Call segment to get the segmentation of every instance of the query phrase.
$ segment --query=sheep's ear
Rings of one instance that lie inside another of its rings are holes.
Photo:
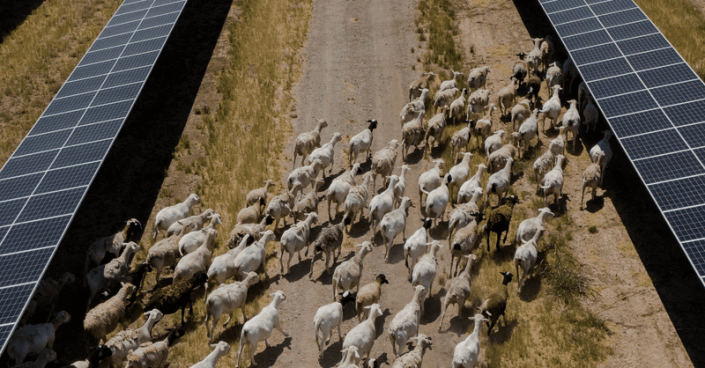
[[[371,306],[367,306],[362,309],[370,309],[373,307]]]
[[[215,344],[211,344],[209,345],[213,348],[215,348],[219,345]]]

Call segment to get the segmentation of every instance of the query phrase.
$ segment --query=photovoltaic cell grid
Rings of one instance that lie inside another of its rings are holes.
[[[705,85],[652,22],[632,0],[539,0],[617,138],[631,160],[699,276],[705,285]]]
[[[185,5],[187,0],[125,0],[82,59],[26,137],[0,171],[0,344],[3,350],[37,284],[46,269],[83,198],[134,104]]]

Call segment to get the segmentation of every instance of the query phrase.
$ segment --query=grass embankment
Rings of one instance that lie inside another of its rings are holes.
[[[581,302],[581,298],[590,297],[589,280],[582,275],[579,264],[571,257],[571,247],[573,222],[569,213],[557,213],[557,217],[543,223],[547,230],[539,244],[539,266],[519,297],[516,293],[516,276],[510,287],[510,295],[504,324],[490,339],[486,337],[487,328],[483,327],[481,342],[487,363],[494,367],[592,367],[612,353],[605,323],[588,311]],[[468,65],[463,59],[463,52],[475,53],[473,49],[461,51],[452,37],[458,34],[451,4],[446,0],[420,0],[419,5],[418,31],[420,41],[428,39],[427,50],[420,58],[426,70],[434,70],[440,75],[439,82],[450,77],[449,68],[467,73],[476,65]],[[516,273],[511,261],[516,246],[507,247],[499,256],[494,249],[495,235],[491,239],[491,253],[487,252],[484,236],[480,249],[475,250],[480,262],[473,268],[472,307],[480,306],[482,299],[501,281],[500,270]],[[512,240],[521,221],[534,216],[543,204],[529,188],[535,188],[531,167],[536,151],[514,165],[515,182],[510,193],[518,196],[522,202],[515,207],[508,242]],[[453,166],[448,143],[453,133],[465,125],[448,125],[444,133],[442,149],[433,150],[435,158],[438,154],[445,160],[447,169]],[[485,163],[484,149],[480,149],[473,139],[470,145],[473,154],[470,171],[475,172],[477,164]],[[439,278],[439,286],[443,286],[449,276],[445,269]],[[493,115],[495,122],[499,114],[496,110]],[[426,116],[433,116],[430,108]],[[466,87],[463,80],[459,88]],[[486,173],[483,182],[489,179]]]
[[[705,76],[705,17],[695,4],[689,0],[635,0],[635,1],[679,52],[694,69],[701,79]]]
[[[0,41],[0,166],[2,166],[33,125],[107,22],[122,2],[121,0],[46,0],[26,18],[22,24]]]
[[[311,12],[311,0],[247,0],[236,3],[238,21],[227,23],[219,43],[225,43],[227,52],[222,69],[216,72],[215,86],[208,86],[206,77],[199,93],[207,95],[210,87],[215,98],[205,98],[209,102],[200,104],[198,96],[191,117],[197,123],[196,129],[186,130],[174,153],[174,160],[167,175],[182,178],[199,178],[195,191],[202,198],[201,209],[212,208],[222,215],[223,224],[218,227],[219,234],[213,255],[226,253],[230,229],[234,227],[239,210],[244,207],[245,195],[249,190],[263,186],[264,180],[281,177],[280,160],[284,143],[291,129],[288,118],[292,103],[290,92],[299,74],[299,65],[296,55],[305,39]],[[187,367],[203,359],[211,350],[207,343],[206,329],[202,321],[205,316],[204,296],[200,295],[194,303],[195,321],[187,323],[187,333],[170,352],[170,364],[174,367]],[[232,347],[228,356],[220,360],[219,366],[230,366],[237,357],[237,345],[241,322],[231,322],[228,329],[222,329],[223,318],[217,328],[216,339],[229,342]],[[261,274],[263,282],[250,289],[246,313],[252,318],[268,301],[268,297],[263,295],[267,282]],[[164,184],[159,202],[170,204],[183,200],[190,190],[182,182],[175,187]],[[180,313],[166,317],[167,325],[180,324]],[[268,244],[267,252],[271,263],[275,254],[276,242]],[[154,276],[150,274],[145,285],[148,290],[154,283]],[[151,244],[151,236],[146,233],[142,243]],[[146,250],[137,256],[137,263],[146,256]],[[142,317],[130,326],[137,326],[145,321]],[[145,229],[152,229],[153,215]],[[278,184],[270,194],[281,189]],[[241,315],[238,311],[235,318],[241,320]]]

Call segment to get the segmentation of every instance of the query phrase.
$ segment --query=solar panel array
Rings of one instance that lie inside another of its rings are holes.
[[[35,288],[45,271],[89,187],[140,93],[152,69],[186,3],[186,0],[125,0],[82,59],[28,134],[0,171],[0,344],[3,350]]]
[[[705,283],[705,85],[654,24],[632,0],[540,0],[541,5],[558,33],[602,112],[698,274],[701,282]]]

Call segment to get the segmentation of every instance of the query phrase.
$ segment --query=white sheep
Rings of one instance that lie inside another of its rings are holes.
[[[478,223],[482,218],[479,213],[472,213],[468,216],[470,219],[465,221],[464,226],[458,228],[449,242],[449,246],[451,255],[450,266],[450,275],[455,276],[459,271],[459,267],[462,256],[469,254],[481,244],[481,236]],[[453,271],[453,266],[455,266],[455,271]]]
[[[448,307],[453,304],[457,305],[458,316],[465,307],[465,301],[470,297],[471,289],[471,276],[470,271],[474,263],[477,259],[477,256],[473,254],[469,254],[465,256],[467,259],[465,269],[457,276],[446,282],[446,294],[443,301],[441,317],[438,328],[438,332],[441,332],[442,327],[446,312]]]
[[[423,192],[427,195],[424,214],[425,218],[434,217],[434,225],[437,224],[439,215],[443,222],[445,218],[445,211],[450,199],[450,194],[448,184],[452,181],[452,177],[450,174],[446,174],[441,184],[442,185],[430,192]]]
[[[275,222],[274,217],[267,215],[257,224],[240,224],[236,225],[230,233],[230,237],[226,244],[230,249],[234,248],[244,237],[245,235],[249,235],[256,241],[260,239],[260,235],[264,233],[266,226],[270,225]],[[273,202],[277,199],[276,197],[271,201]],[[293,198],[292,196],[287,198]]]
[[[474,194],[477,188],[482,188],[482,177],[488,167],[484,164],[480,164],[476,166],[478,168],[475,174],[463,183],[458,191],[456,204],[467,203]]]
[[[155,288],[159,281],[160,276],[163,269],[168,266],[175,266],[180,255],[179,250],[179,241],[182,236],[172,236],[155,243],[149,250],[145,262],[149,264],[156,269],[155,284]]]
[[[483,191],[481,188],[475,188],[473,195],[468,202],[457,205],[451,212],[448,224],[448,242],[452,244],[453,234],[456,230],[464,227],[474,219],[481,212],[477,204],[477,202],[482,195]]]
[[[411,146],[413,146],[418,150],[418,145],[424,142],[425,132],[423,125],[423,120],[425,117],[425,111],[421,111],[417,117],[403,125],[402,130],[402,158],[405,162],[408,155],[408,151]]]
[[[456,94],[460,91],[457,87],[445,90],[438,90],[434,96],[433,106],[437,109],[440,107],[444,107],[448,108],[455,99]]]
[[[200,197],[194,193],[189,195],[189,196],[185,201],[172,206],[166,207],[159,211],[156,216],[155,220],[153,240],[157,239],[159,229],[165,231],[175,222],[179,220],[185,219],[188,217],[193,206],[200,203]]]
[[[325,169],[330,167],[330,173],[331,175],[334,167],[335,147],[336,144],[342,140],[342,136],[339,132],[335,132],[331,138],[331,140],[319,148],[315,149],[309,156],[306,161],[310,164],[318,160],[319,160],[323,163],[320,168],[323,178],[325,178]]]
[[[432,220],[428,219],[423,221],[423,225],[410,237],[405,241],[404,248],[405,266],[407,267],[409,275],[409,279],[411,279],[411,273],[418,259],[425,254],[428,248],[428,230],[432,225]],[[411,263],[409,263],[409,259],[411,259]]]
[[[179,220],[173,223],[167,230],[167,237],[172,236],[179,235],[184,227],[191,226],[191,231],[196,231],[201,229],[205,224],[206,220],[211,219],[214,213],[214,210],[209,208],[202,213],[198,215],[192,216],[185,219]]]
[[[293,208],[291,212],[291,217],[292,215],[295,224],[299,221],[303,221],[308,213],[317,213],[319,201],[318,192],[320,188],[325,182],[322,178],[318,178],[314,180],[314,181],[312,190],[297,201]]]
[[[519,131],[520,140],[518,148],[521,149],[521,141],[523,141],[525,146],[524,154],[526,155],[531,147],[531,141],[534,138],[539,138],[536,144],[540,144],[540,139],[539,135],[538,130],[537,118],[539,110],[534,108],[532,115],[523,122],[520,127],[518,133]],[[521,151],[520,154],[521,157]]]
[[[345,291],[349,291],[355,288],[359,291],[359,286],[363,268],[363,261],[366,255],[372,251],[372,247],[371,243],[366,241],[359,245],[358,246],[360,249],[354,257],[343,262],[337,266],[333,274],[332,282],[333,292],[333,301],[336,301],[336,294],[339,288],[341,288]]]
[[[487,108],[487,111],[483,117],[476,122],[473,132],[477,137],[483,141],[477,142],[482,144],[484,140],[485,149],[487,150],[487,145],[486,140],[490,135],[492,128],[492,113],[496,106],[492,103],[490,103]]]
[[[356,163],[358,155],[363,152],[368,152],[368,159],[370,155],[370,150],[373,140],[373,132],[377,125],[377,120],[371,119],[371,120],[366,121],[370,123],[367,129],[364,130],[351,138],[349,142],[349,164],[352,165]]]
[[[425,113],[425,104],[429,97],[429,89],[423,89],[420,96],[405,105],[400,113],[400,122],[402,126],[407,123],[419,117],[420,115]]]
[[[339,206],[344,203],[345,198],[348,194],[350,190],[355,184],[355,177],[360,170],[360,164],[355,162],[350,169],[339,176],[332,181],[327,190],[326,197],[328,204],[328,208],[329,220],[332,220],[331,211],[331,201],[336,203],[335,213],[337,217],[339,210]]]
[[[266,203],[262,197],[259,201],[247,207],[242,208],[238,213],[236,219],[237,223],[241,224],[256,223],[260,221],[263,213],[263,208],[261,207],[266,205]]]
[[[33,325],[26,325],[16,330],[7,344],[7,352],[8,358],[13,360],[15,365],[22,364],[28,354],[38,354],[45,348],[53,349],[56,331],[61,325],[70,321],[71,319],[70,315],[64,311],[60,311],[52,321],[48,323]]]
[[[175,283],[181,280],[189,280],[198,272],[205,272],[209,269],[212,259],[212,254],[211,252],[215,244],[215,240],[218,234],[215,229],[203,229],[202,231],[208,235],[207,239],[201,243],[199,247],[194,251],[184,255],[174,268],[173,281]]]
[[[319,350],[319,355],[323,353],[324,350],[329,342],[331,334],[331,330],[336,327],[338,331],[339,339],[342,342],[341,326],[343,321],[343,305],[339,302],[334,302],[318,308],[313,320],[314,326],[315,339]]]
[[[373,174],[373,184],[372,191],[376,192],[376,179],[379,174],[384,178],[391,175],[393,170],[397,155],[397,150],[401,144],[395,139],[393,139],[385,145],[385,147],[374,154],[371,165],[371,171]]]
[[[468,121],[465,127],[455,132],[452,136],[450,141],[451,151],[451,157],[453,158],[453,162],[457,162],[458,156],[464,146],[466,152],[469,151],[467,147],[470,141],[472,129],[471,125],[472,121]]]
[[[130,353],[127,357],[127,362],[125,368],[163,368],[167,365],[169,352],[169,348],[174,344],[175,340],[184,335],[185,331],[181,328],[175,328],[171,329],[166,329],[169,331],[167,335],[163,340],[152,343],[146,343]]]
[[[315,149],[321,146],[320,143],[320,134],[322,129],[328,126],[328,123],[322,119],[317,119],[317,124],[315,129],[309,132],[300,133],[295,142],[295,146],[293,156],[293,162],[292,171],[295,167],[297,155],[301,155],[301,164],[303,167],[305,158]]]
[[[290,215],[295,203],[295,195],[298,194],[299,188],[301,188],[301,184],[297,183],[294,190],[286,191],[279,195],[274,197],[269,203],[265,211],[267,215],[275,220],[275,228],[276,230],[281,219],[285,228],[286,224],[286,217]],[[238,227],[246,227],[250,224],[237,224],[231,233],[231,235],[235,232]]]
[[[467,109],[465,107],[466,103],[466,99],[467,89],[463,88],[459,97],[452,101],[447,112],[447,116],[448,120],[450,120],[455,123],[457,120],[457,116]]]
[[[534,44],[533,48],[528,55],[527,58],[528,71],[531,73],[533,68],[537,73],[543,61],[542,58],[542,53],[540,49],[540,46],[543,41],[543,38],[534,38],[533,40]]]
[[[401,165],[401,172],[398,178],[398,182],[393,186],[394,190],[394,204],[395,206],[400,203],[401,198],[404,196],[406,187],[406,181],[405,177],[410,168],[408,165]]]
[[[526,277],[535,266],[538,254],[538,241],[546,229],[541,227],[534,233],[532,238],[528,241],[521,240],[523,243],[516,249],[513,261],[518,277],[520,266],[523,274],[518,278],[518,288],[517,292],[520,294]]]
[[[517,123],[520,125],[531,115],[531,103],[528,99],[524,99],[518,103],[513,107],[511,111],[511,115],[512,129],[516,131]]]
[[[472,88],[476,90],[482,88],[486,88],[486,81],[488,73],[490,73],[490,69],[487,65],[482,67],[474,68],[468,75],[467,84],[468,88]]]
[[[349,346],[347,350],[340,350],[343,354],[342,362],[338,366],[338,368],[360,368],[359,364],[361,359],[356,346]],[[370,361],[374,360],[373,357]]]
[[[260,313],[244,324],[241,334],[238,351],[238,360],[235,368],[239,367],[244,346],[247,342],[251,345],[250,360],[252,366],[257,366],[254,356],[257,346],[260,341],[264,340],[266,346],[269,347],[268,339],[271,335],[274,328],[280,331],[285,337],[289,337],[288,333],[284,331],[280,323],[278,308],[283,301],[287,299],[283,291],[279,290],[269,295],[273,297],[269,305],[265,306]]]
[[[512,142],[506,144],[497,150],[491,153],[487,158],[486,163],[488,168],[490,172],[495,172],[500,169],[505,165],[508,158],[514,159],[517,154],[517,148],[520,137],[519,132],[512,132],[510,136]]]
[[[565,129],[564,134],[567,141],[567,134],[569,130],[572,134],[572,149],[575,150],[577,142],[578,134],[580,129],[581,121],[579,113],[576,107],[577,101],[572,99],[567,102],[571,105],[570,106],[563,116],[562,121],[562,125]]]
[[[508,112],[512,109],[515,103],[516,99],[516,94],[520,84],[519,80],[512,76],[510,79],[510,84],[506,86],[500,90],[497,96],[497,104],[499,107],[502,116],[506,116]]]
[[[133,240],[137,240],[132,237],[136,235],[137,229],[142,227],[139,221],[133,218],[133,219],[128,220],[123,230],[112,235],[104,237],[98,239],[89,246],[87,250],[86,259],[84,270],[84,276],[88,273],[90,267],[100,265],[107,254],[111,254],[115,257],[118,257],[127,243]]]
[[[487,158],[494,152],[502,147],[503,143],[503,139],[506,132],[500,129],[496,131],[491,135],[486,138],[484,142],[485,153]]]
[[[508,158],[505,167],[497,172],[491,175],[487,182],[484,201],[486,206],[489,205],[489,198],[490,194],[496,194],[498,197],[498,204],[504,198],[511,185],[512,168],[514,161],[512,158]]]
[[[181,256],[187,255],[197,250],[203,244],[209,242],[211,247],[217,237],[219,233],[214,228],[209,226],[205,228],[198,231],[192,232],[185,235],[179,240],[179,252]]]
[[[288,229],[282,234],[280,242],[280,260],[281,274],[283,275],[290,271],[290,264],[294,254],[296,253],[298,257],[298,261],[301,262],[301,258],[300,251],[308,245],[311,228],[318,220],[317,214],[315,213],[308,213],[306,219],[298,223],[294,226]],[[289,255],[285,272],[283,264],[283,259],[285,250]],[[307,247],[305,255],[308,255],[309,250]]]
[[[372,241],[373,241],[380,222],[385,215],[394,209],[395,196],[394,193],[394,187],[400,179],[395,175],[388,177],[390,183],[385,190],[381,193],[372,198],[369,204],[369,216],[372,223]]]
[[[266,204],[267,200],[268,192],[269,187],[277,185],[272,180],[268,179],[268,180],[264,181],[264,187],[258,188],[251,191],[246,195],[246,206],[249,206],[255,203],[259,203],[261,198]]]
[[[565,126],[560,126],[558,135],[554,139],[549,142],[548,151],[552,154],[556,156],[565,154],[566,140],[563,133],[567,130]],[[578,137],[575,134],[574,137]]]
[[[90,291],[90,295],[86,307],[87,312],[95,296],[101,291],[120,281],[120,279],[129,273],[130,263],[134,254],[140,250],[140,246],[133,242],[129,242],[119,257],[114,259],[107,264],[95,268],[86,275],[86,282]]]
[[[452,79],[448,80],[442,82],[439,88],[439,91],[444,91],[450,89],[459,87],[458,86],[458,78],[464,76],[462,72],[459,72],[451,70],[451,72],[453,75]]]
[[[482,328],[482,324],[490,321],[482,315],[478,313],[473,317],[470,318],[475,324],[473,331],[465,340],[457,344],[454,350],[453,358],[451,368],[474,368],[478,361],[480,354],[480,349],[479,334]]]
[[[375,323],[376,317],[380,316],[383,314],[378,303],[364,308],[369,310],[369,314],[367,319],[356,326],[348,332],[344,339],[342,349],[344,351],[348,350],[348,347],[355,346],[361,355],[368,359],[376,337],[376,330]]]
[[[537,185],[536,192],[538,192],[545,173],[549,171],[551,167],[555,162],[555,157],[551,150],[548,150],[545,152],[535,160],[533,164],[533,168],[535,179]]]
[[[553,62],[547,69],[545,75],[546,89],[551,90],[555,86],[563,86],[563,81],[562,70],[560,66],[557,62]]]
[[[436,75],[436,74],[432,72],[427,72],[422,73],[422,77],[414,81],[410,84],[408,92],[410,101],[417,98],[421,95],[423,89],[430,89],[431,84]]]
[[[542,58],[542,64],[545,72],[548,70],[549,62],[552,58],[555,49],[553,43],[553,39],[551,35],[546,35],[541,43],[540,47]]]
[[[391,368],[414,368],[421,367],[426,349],[431,347],[433,342],[431,337],[425,335],[420,333],[417,337],[410,338],[410,340],[417,342],[417,346],[411,351],[406,354],[399,357],[392,364]]]
[[[411,279],[412,286],[422,285],[426,291],[427,289],[429,293],[423,293],[420,303],[421,312],[423,315],[424,309],[424,302],[427,297],[432,297],[432,288],[437,272],[437,253],[441,246],[440,241],[435,240],[431,243],[429,252],[419,259],[412,272],[412,281]]]
[[[239,275],[241,280],[247,277],[247,275],[251,272],[257,271],[260,267],[263,269],[265,278],[267,278],[266,267],[266,254],[265,247],[267,243],[275,240],[275,234],[270,230],[266,230],[257,243],[245,248],[244,250],[239,253],[233,262],[233,266],[236,271],[236,275]]]
[[[595,200],[597,187],[601,179],[601,164],[604,157],[604,152],[601,151],[596,153],[596,162],[589,165],[584,172],[582,177],[581,190],[581,203],[580,207],[581,211],[584,199],[585,189],[588,188],[592,188],[592,200]]]
[[[558,203],[559,197],[562,197],[562,190],[564,182],[562,165],[564,161],[565,157],[559,154],[556,158],[556,163],[553,169],[546,174],[543,179],[541,188],[543,192],[544,202],[544,207],[547,207],[547,197],[552,194],[554,195],[554,203]]]
[[[446,118],[446,108],[444,105],[439,112],[428,120],[427,124],[427,128],[424,137],[425,145],[423,146],[428,148],[429,153],[431,148],[440,144],[447,123]],[[431,136],[434,140],[433,145],[430,145],[430,140]]]
[[[523,220],[518,227],[516,233],[515,243],[526,242],[532,239],[537,231],[542,227],[543,223],[548,216],[553,217],[555,216],[550,210],[549,208],[540,208],[538,210],[539,214],[535,217]]]
[[[545,124],[547,116],[550,120],[550,128],[554,128],[556,124],[562,110],[562,107],[560,99],[559,94],[562,89],[560,86],[553,86],[553,94],[547,102],[543,104],[543,108],[539,112],[543,114],[542,127],[543,132],[547,131],[546,130]]]
[[[310,185],[313,186],[313,181],[318,175],[320,169],[324,168],[324,162],[320,159],[313,159],[309,165],[300,167],[292,171],[289,175],[287,179],[288,190],[292,192],[294,198],[297,198],[299,193],[306,187]]]
[[[443,175],[441,175],[441,170],[445,169],[445,161],[442,159],[437,159],[430,162],[434,164],[432,168],[425,172],[420,175],[418,180],[419,194],[419,203],[423,203],[423,194],[432,191],[441,186],[443,178]]]
[[[406,219],[408,215],[408,208],[413,206],[410,199],[407,197],[402,197],[399,208],[384,215],[379,224],[379,229],[385,245],[385,262],[389,263],[389,254],[395,238],[400,232],[402,234],[404,242],[406,242],[405,230],[406,228]]]
[[[216,325],[222,315],[228,315],[228,319],[223,324],[224,328],[233,319],[235,311],[239,308],[242,310],[243,318],[243,323],[247,323],[247,317],[244,309],[247,297],[248,289],[253,285],[259,282],[259,276],[254,272],[249,272],[243,281],[222,285],[208,295],[205,302],[206,312],[205,322],[208,337],[210,343],[215,333]],[[209,327],[209,321],[212,317],[212,323]]]
[[[452,178],[449,184],[448,183],[449,192],[452,197],[454,187],[458,187],[458,192],[460,187],[468,178],[470,173],[470,162],[473,154],[469,152],[463,153],[463,158],[461,162],[450,169],[448,173]]]
[[[345,199],[343,208],[344,210],[344,221],[347,217],[351,224],[357,216],[360,222],[364,216],[364,208],[366,207],[369,194],[369,189],[368,191],[369,184],[375,174],[372,172],[368,172],[363,175],[363,181],[361,184],[351,188]]]
[[[245,249],[246,246],[254,240],[248,233],[243,238],[238,246],[225,253],[214,258],[208,270],[207,275],[209,281],[214,280],[220,285],[226,280],[234,276],[237,271],[234,262],[240,252]],[[208,288],[206,284],[206,292]]]
[[[155,309],[143,314],[149,317],[143,326],[137,329],[129,329],[118,332],[115,336],[110,339],[105,345],[110,348],[112,353],[111,358],[111,366],[121,367],[122,363],[127,357],[131,350],[137,349],[140,345],[151,341],[151,333],[154,325],[162,319],[164,315],[161,311]]]
[[[588,101],[583,111],[583,115],[585,122],[586,127],[587,125],[587,132],[598,129],[596,127],[598,122],[599,116],[599,112],[597,108],[594,103],[592,96],[588,96]]]
[[[484,89],[478,89],[469,96],[467,104],[466,115],[466,119],[469,120],[471,112],[474,116],[476,118],[481,115],[488,106],[489,106],[490,102],[491,91]]]
[[[414,287],[414,294],[411,301],[405,305],[405,307],[395,315],[387,330],[390,342],[392,346],[395,357],[402,354],[408,340],[418,334],[421,315],[421,305],[426,289],[423,285],[418,285]]]
[[[593,163],[600,163],[601,169],[599,186],[600,185],[601,187],[604,179],[604,174],[607,166],[611,160],[613,155],[612,151],[610,147],[609,141],[612,135],[612,131],[607,130],[603,132],[604,134],[603,139],[599,141],[596,145],[591,148],[589,152],[591,159]],[[602,152],[603,154],[601,157],[598,152]]]
[[[128,283],[122,285],[122,287],[116,295],[92,309],[87,313],[83,323],[84,330],[102,343],[107,334],[116,328],[121,318],[124,317],[127,304],[127,298],[136,290],[136,286]]]
[[[228,354],[230,350],[230,346],[226,341],[221,341],[216,344],[210,344],[210,347],[214,348],[214,350],[206,356],[206,358],[190,367],[191,368],[215,368],[217,363],[219,359]],[[252,348],[252,355],[254,355],[255,348]],[[251,365],[257,365],[253,360]],[[239,365],[239,358],[238,363]],[[242,339],[241,342],[242,345]]]

